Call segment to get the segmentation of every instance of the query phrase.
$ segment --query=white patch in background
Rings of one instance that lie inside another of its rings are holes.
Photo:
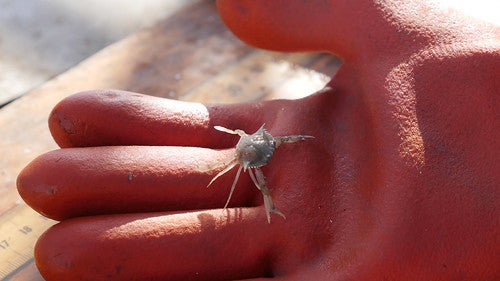
[[[500,25],[500,0],[437,0],[438,5],[443,8],[449,8],[457,10],[469,16],[486,21],[492,23],[496,25]]]
[[[145,1],[127,0],[86,0],[78,1],[56,0],[0,0],[0,106],[70,68],[106,46],[155,23],[169,16],[194,0],[149,0]]]

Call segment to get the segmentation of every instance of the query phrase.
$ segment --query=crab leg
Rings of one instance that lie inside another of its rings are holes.
[[[270,214],[271,212],[279,215],[285,219],[286,219],[285,215],[275,207],[275,206],[270,195],[270,192],[266,184],[264,176],[262,172],[259,168],[254,168],[255,170],[255,176],[254,174],[252,170],[253,169],[249,169],[249,173],[252,180],[258,189],[260,190],[263,195],[264,203],[264,205],[266,212],[268,223],[270,223]]]
[[[258,182],[257,181],[255,176],[251,168],[250,167],[249,172],[250,177],[255,185],[259,190],[260,191],[261,191],[261,187],[260,187]]]
[[[240,166],[238,170],[232,185],[227,201],[223,209],[227,209],[226,208],[228,205],[232,196],[234,190],[239,177],[242,169],[244,167]]]
[[[304,140],[311,138],[315,138],[313,136],[305,135],[292,135],[290,136],[280,136],[274,137],[274,138],[276,142],[276,148],[282,144],[283,143],[291,143],[299,141]]]
[[[244,131],[239,129],[235,130],[233,130],[220,126],[214,126],[215,129],[219,131],[227,133],[232,134],[238,135],[242,137],[247,135]]]
[[[234,163],[232,162],[236,160],[234,156],[234,155],[221,162],[213,164],[205,165],[199,165],[198,167],[198,171],[205,172],[213,171],[214,170],[224,167],[229,166],[227,165]]]
[[[221,176],[230,170],[238,164],[238,162],[234,160],[232,161],[234,162],[230,162],[230,164],[223,170],[216,175],[210,182],[207,186],[208,187],[219,177]]]

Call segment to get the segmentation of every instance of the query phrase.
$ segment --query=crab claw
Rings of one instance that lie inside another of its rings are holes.
[[[274,204],[270,195],[268,194],[263,194],[264,200],[264,204],[266,212],[267,220],[269,224],[271,222],[270,213],[274,213],[281,216],[282,218],[286,220],[286,216],[280,211],[276,208]]]
[[[271,221],[270,214],[273,213],[277,214],[286,219],[285,215],[275,207],[274,203],[271,196],[270,195],[270,191],[266,185],[264,176],[262,172],[259,168],[254,168],[254,172],[251,167],[249,170],[249,174],[256,187],[260,190],[263,195],[265,211],[266,211],[266,215],[268,223]]]

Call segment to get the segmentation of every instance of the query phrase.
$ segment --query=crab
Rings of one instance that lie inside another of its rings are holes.
[[[308,139],[314,137],[307,135],[300,135],[280,136],[274,137],[262,126],[254,133],[249,135],[244,131],[240,129],[233,130],[225,128],[221,126],[214,126],[215,130],[231,134],[239,135],[240,139],[237,144],[234,155],[228,160],[213,169],[223,166],[227,166],[221,171],[208,183],[207,188],[218,178],[238,165],[240,165],[237,172],[229,193],[224,209],[228,206],[238,180],[242,170],[245,172],[248,170],[250,177],[255,185],[263,195],[265,211],[268,223],[271,221],[270,214],[274,213],[286,219],[285,215],[275,207],[265,180],[264,174],[260,168],[269,163],[276,149],[283,143],[291,143]]]

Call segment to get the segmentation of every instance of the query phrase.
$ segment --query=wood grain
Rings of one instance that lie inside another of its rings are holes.
[[[245,45],[232,35],[219,19],[212,1],[200,1],[186,8],[155,26],[137,33],[102,50],[73,68],[30,92],[0,110],[0,128],[1,132],[0,145],[0,213],[17,204],[23,204],[17,193],[15,185],[16,177],[20,170],[38,155],[57,148],[47,128],[47,119],[53,106],[63,98],[76,92],[91,89],[112,88],[138,92],[161,97],[208,103],[218,103],[239,102],[287,97],[296,98],[309,94],[321,88],[336,71],[341,63],[337,58],[328,54],[289,54],[270,52],[255,49]],[[29,264],[8,280],[41,280],[33,264]]]

